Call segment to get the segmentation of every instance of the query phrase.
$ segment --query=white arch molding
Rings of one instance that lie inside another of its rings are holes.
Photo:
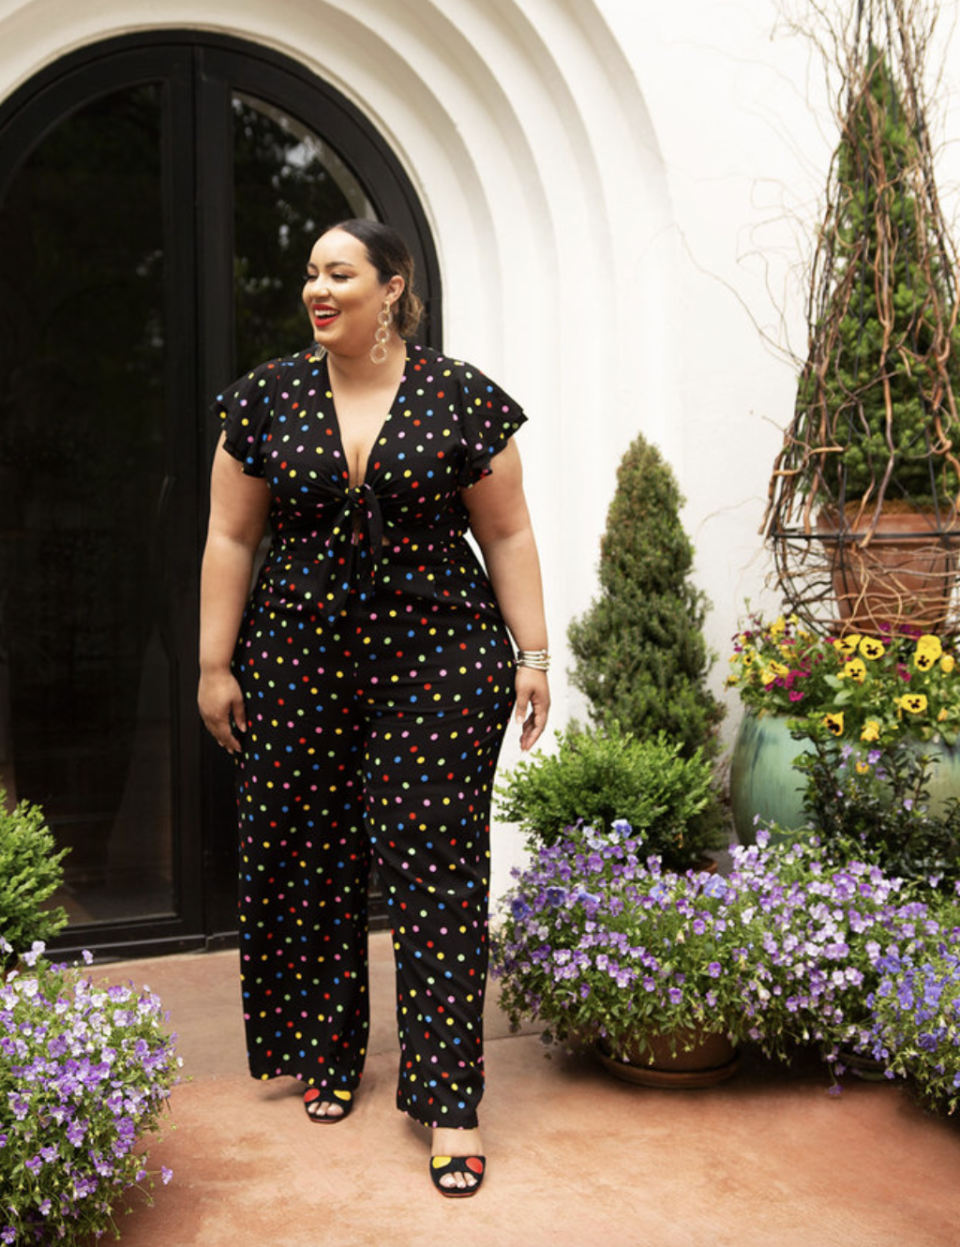
[[[5,96],[64,54],[115,35],[166,29],[195,29],[237,36],[284,53],[338,88],[365,114],[394,150],[418,191],[438,247],[444,292],[446,350],[479,364],[525,404],[532,421],[521,435],[527,482],[544,563],[552,644],[557,659],[554,683],[556,726],[568,718],[564,641],[568,620],[586,606],[594,591],[598,545],[620,455],[638,429],[655,439],[672,459],[680,452],[677,350],[669,311],[675,269],[666,176],[641,93],[633,73],[594,0],[273,0],[86,0],[9,0],[0,11],[0,78]],[[519,850],[508,842],[496,865],[494,896],[504,889]],[[503,753],[506,764],[518,755],[512,741]]]

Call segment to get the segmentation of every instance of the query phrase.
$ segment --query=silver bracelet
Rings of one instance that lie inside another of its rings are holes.
[[[516,665],[547,672],[550,665],[550,656],[548,650],[544,649],[528,651],[518,650],[516,657]]]

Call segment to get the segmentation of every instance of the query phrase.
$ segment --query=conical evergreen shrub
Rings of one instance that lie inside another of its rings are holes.
[[[590,718],[599,729],[614,724],[643,740],[661,733],[681,744],[683,756],[691,756],[699,746],[706,757],[715,757],[719,748],[716,731],[725,710],[705,685],[712,660],[701,629],[710,602],[690,581],[694,550],[682,526],[679,513],[684,502],[672,471],[656,448],[640,434],[623,457],[601,547],[599,596],[584,615],[569,625],[568,638],[575,660],[571,681],[588,698]]]

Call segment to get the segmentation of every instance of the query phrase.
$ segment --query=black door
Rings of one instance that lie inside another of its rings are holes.
[[[72,917],[61,948],[90,947],[122,954],[199,946],[228,939],[234,929],[235,841],[230,764],[204,739],[195,709],[198,570],[206,513],[206,478],[216,432],[206,411],[210,396],[242,369],[305,344],[310,335],[299,302],[299,278],[312,241],[325,225],[349,215],[389,219],[412,243],[430,313],[428,341],[439,342],[439,282],[429,233],[412,188],[388,148],[349,102],[297,66],[250,45],[180,33],[99,44],[52,67],[0,108],[0,781],[8,798],[40,803],[61,844],[70,846],[63,901]]]

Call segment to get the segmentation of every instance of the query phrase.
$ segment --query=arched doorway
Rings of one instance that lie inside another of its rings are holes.
[[[69,846],[66,897],[72,925],[61,943],[124,952],[193,947],[228,937],[234,927],[235,855],[230,769],[202,736],[195,710],[197,578],[205,516],[207,467],[217,433],[206,411],[209,398],[244,367],[300,346],[307,338],[297,296],[304,258],[321,227],[348,214],[390,219],[413,245],[430,314],[428,340],[440,342],[439,271],[425,218],[399,162],[351,103],[295,63],[251,45],[189,31],[96,44],[50,67],[0,107],[0,635],[0,778],[9,796],[40,803],[60,842]]]

